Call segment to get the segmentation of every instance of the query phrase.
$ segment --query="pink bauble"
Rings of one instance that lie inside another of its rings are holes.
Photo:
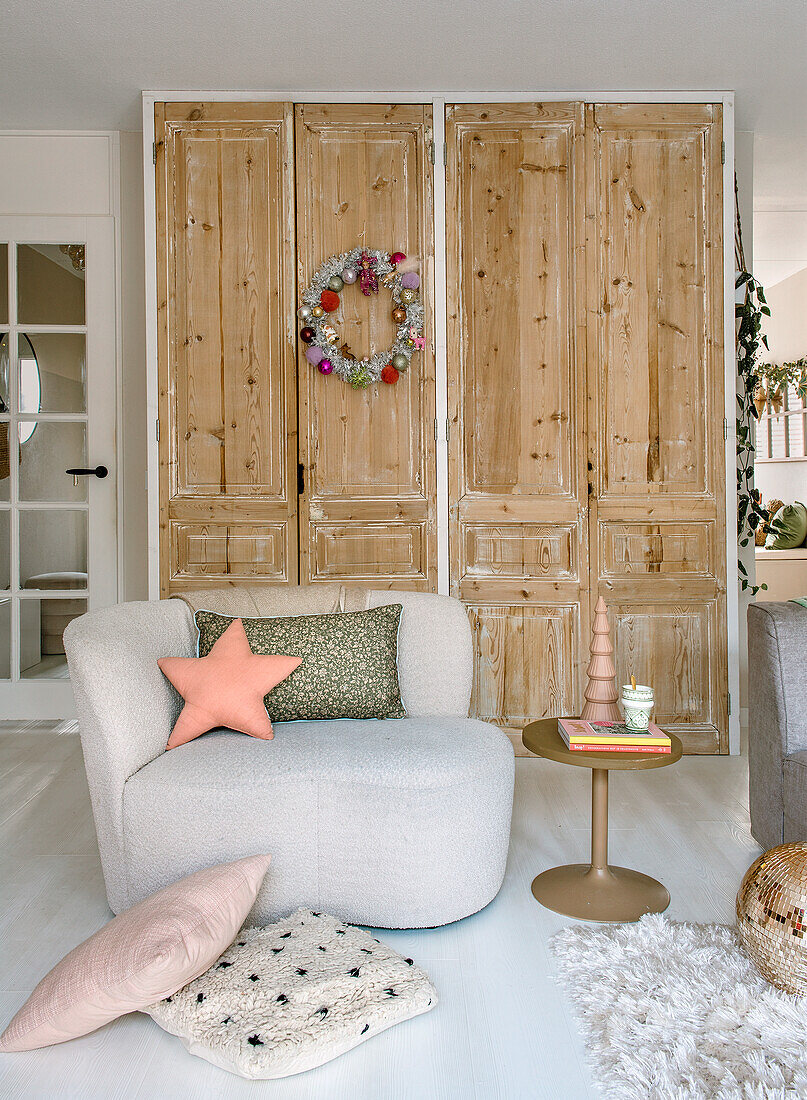
[[[324,358],[319,362],[318,368],[321,373],[325,375],[332,373],[333,369],[333,365],[330,359]]]
[[[317,346],[309,346],[306,350],[305,354],[307,359],[312,365],[316,366],[323,360],[324,356],[323,350]]]
[[[402,262],[406,259],[406,255],[399,251],[397,251],[392,254],[390,258],[390,262],[394,265],[396,265]]]
[[[349,285],[354,284],[357,280],[357,272],[355,268],[351,267],[346,267],[341,273],[341,277],[344,283]]]
[[[407,272],[402,275],[401,284],[403,288],[412,289],[417,289],[420,284],[420,278],[418,274],[414,272]]]

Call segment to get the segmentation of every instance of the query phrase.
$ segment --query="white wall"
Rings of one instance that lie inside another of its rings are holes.
[[[788,504],[798,500],[807,505],[807,460],[800,462],[792,460],[781,461],[758,461],[755,468],[756,485],[761,490],[763,502],[776,498]]]
[[[771,288],[807,266],[807,209],[761,209],[754,207],[754,274],[764,287]]]
[[[771,317],[765,318],[763,327],[768,340],[771,362],[791,361],[807,354],[807,256],[801,270],[766,290],[766,294],[771,310]],[[802,215],[807,237],[807,210]]]
[[[807,460],[799,462],[791,459],[783,461],[758,461],[755,470],[756,483],[762,494],[763,502],[773,499],[782,500],[785,504],[798,500],[807,505]]]

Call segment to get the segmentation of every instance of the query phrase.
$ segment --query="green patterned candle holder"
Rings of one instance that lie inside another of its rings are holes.
[[[626,726],[630,729],[644,732],[648,729],[654,706],[654,695],[653,688],[647,685],[629,685],[622,686],[621,702],[624,713]]]

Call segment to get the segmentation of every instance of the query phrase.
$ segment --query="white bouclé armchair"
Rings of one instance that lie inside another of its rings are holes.
[[[352,720],[276,723],[274,740],[262,741],[229,731],[214,731],[167,753],[163,750],[182,701],[156,666],[159,656],[195,655],[196,632],[190,608],[180,600],[128,603],[92,612],[72,621],[64,635],[77,713],[109,904],[116,914],[161,887],[200,868],[255,853],[271,853],[272,862],[251,919],[262,924],[303,906],[332,913],[344,921],[380,927],[439,926],[478,911],[497,894],[503,878],[508,848],[514,777],[513,749],[507,736],[493,725],[467,718],[472,676],[472,639],[464,606],[452,598],[421,593],[373,591],[368,605],[403,604],[398,651],[399,680],[408,717],[398,720]]]

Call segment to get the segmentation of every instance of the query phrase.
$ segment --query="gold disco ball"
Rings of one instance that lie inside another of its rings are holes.
[[[799,995],[807,993],[807,923],[804,918],[807,907],[807,843],[792,843],[773,848],[758,858],[746,872],[736,900],[738,934],[745,949],[763,976],[776,987],[788,993]]]

